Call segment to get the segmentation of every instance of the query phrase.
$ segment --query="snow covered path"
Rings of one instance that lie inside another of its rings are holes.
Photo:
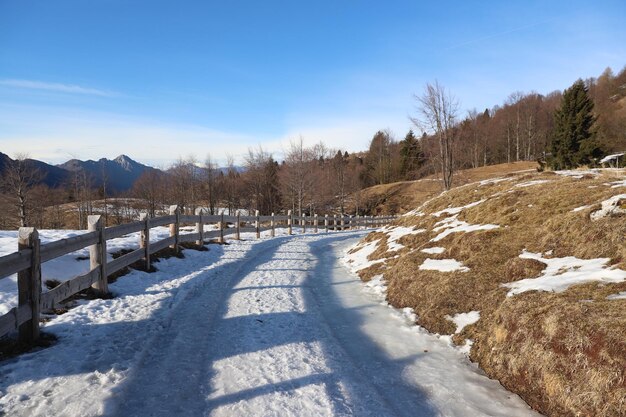
[[[325,235],[309,235],[239,242],[226,246],[211,245],[209,252],[186,251],[186,260],[172,259],[159,262],[157,274],[134,272],[111,285],[118,296],[111,300],[94,300],[50,321],[44,329],[60,337],[54,346],[0,364],[0,415],[21,416],[55,415],[60,416],[355,416],[537,416],[524,402],[487,378],[444,338],[433,336],[408,322],[403,314],[380,303],[339,261],[344,249],[358,240],[362,232]]]

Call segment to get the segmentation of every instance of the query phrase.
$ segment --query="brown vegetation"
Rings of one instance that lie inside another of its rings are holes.
[[[408,214],[397,221],[397,225],[426,229],[425,233],[407,235],[398,241],[404,248],[392,253],[387,251],[387,235],[380,232],[367,237],[368,241],[380,240],[379,247],[369,258],[385,261],[360,272],[365,280],[383,272],[388,288],[388,299],[396,308],[412,307],[419,318],[418,323],[431,331],[444,334],[454,334],[455,326],[446,316],[472,311],[480,311],[481,318],[452,339],[462,345],[467,338],[474,341],[470,356],[492,377],[523,397],[531,406],[550,416],[626,416],[626,300],[606,297],[626,290],[626,283],[587,283],[572,286],[562,292],[531,291],[507,297],[508,289],[501,284],[539,276],[546,266],[543,262],[519,257],[523,250],[543,254],[547,257],[609,258],[612,267],[626,269],[626,222],[623,214],[606,216],[594,222],[589,215],[601,207],[600,203],[615,195],[625,193],[623,186],[612,188],[610,183],[626,178],[623,170],[617,174],[583,175],[579,178],[561,176],[551,172],[504,174],[499,182],[467,184],[433,198],[422,205],[416,214]],[[435,231],[436,223],[453,216],[449,213],[433,214],[447,208],[464,206],[483,200],[480,204],[461,210],[456,219],[473,225],[494,224],[500,227],[490,230],[451,233],[436,243],[431,241],[441,230]],[[426,258],[437,259],[454,258],[468,267],[469,271],[444,272],[418,269]],[[435,246],[446,247],[445,252],[439,255],[422,253],[421,249]],[[415,196],[404,196],[408,201]]]

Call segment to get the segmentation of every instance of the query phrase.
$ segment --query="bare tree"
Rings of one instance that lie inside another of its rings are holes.
[[[414,96],[418,104],[417,110],[420,116],[410,119],[416,126],[427,131],[433,132],[438,141],[439,147],[439,155],[443,180],[443,185],[445,190],[449,190],[452,184],[452,179],[454,170],[453,151],[453,144],[455,137],[454,127],[455,127],[459,106],[457,99],[439,83],[436,80],[434,85],[428,83],[425,88],[424,93],[420,96]]]
[[[34,185],[40,182],[44,176],[35,166],[26,154],[18,154],[15,159],[11,161],[5,169],[2,180],[3,184],[15,197],[15,204],[18,213],[19,223],[21,227],[27,226],[30,207],[30,201],[31,191]]]
[[[217,185],[217,179],[218,171],[216,163],[212,159],[210,154],[207,154],[205,162],[205,185],[204,189],[208,208],[211,215],[216,214],[215,209],[218,198]]]
[[[284,178],[284,186],[288,194],[291,198],[292,208],[298,216],[302,216],[304,203],[311,191],[312,185],[311,166],[314,158],[312,150],[304,147],[303,138],[301,137],[296,141],[291,141],[289,151],[286,156],[284,168],[285,172]]]

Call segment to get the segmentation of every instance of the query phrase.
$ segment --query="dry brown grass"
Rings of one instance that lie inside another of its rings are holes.
[[[388,301],[398,307],[412,307],[419,318],[419,324],[433,332],[452,334],[456,326],[444,316],[475,310],[481,311],[481,319],[474,325],[467,327],[453,339],[460,344],[468,337],[475,341],[470,355],[490,376],[499,379],[506,387],[519,394],[533,407],[550,416],[626,416],[626,300],[607,300],[606,296],[626,290],[626,283],[600,285],[591,283],[573,286],[561,293],[531,291],[507,298],[507,289],[500,284],[539,276],[546,265],[540,261],[518,258],[523,250],[545,253],[551,250],[554,257],[574,256],[585,259],[609,258],[612,265],[626,270],[626,216],[611,216],[591,222],[590,213],[600,208],[600,202],[614,195],[626,193],[626,187],[612,188],[604,184],[618,178],[585,176],[581,180],[548,173],[518,173],[501,182],[480,186],[474,183],[454,189],[427,202],[420,208],[424,216],[408,215],[398,220],[397,224],[428,229],[426,233],[410,235],[398,240],[404,245],[399,258],[388,258],[385,233],[368,235],[369,240],[380,240],[380,247],[369,259],[386,258],[385,264],[360,272],[367,278],[376,273],[383,273],[388,286]],[[460,212],[458,219],[473,224],[498,224],[498,229],[465,233],[453,233],[438,242],[429,242],[439,233],[432,230],[436,223],[447,216],[435,217],[433,213],[449,207],[459,207],[481,200],[485,202]],[[422,271],[418,268],[426,258],[454,258],[470,268],[469,272]],[[447,251],[440,255],[425,254],[419,250],[430,246],[443,246]],[[550,181],[522,188],[514,185],[537,180]],[[571,210],[582,206],[590,206],[575,213]]]
[[[402,214],[411,210],[442,191],[442,183],[436,176],[432,175],[419,180],[399,182],[374,186],[361,191],[359,200],[361,205],[368,213],[373,215]],[[495,165],[459,171],[455,173],[454,182],[456,186],[478,181],[500,175],[505,175],[519,171],[534,170],[538,164],[534,162],[515,162],[517,163]]]

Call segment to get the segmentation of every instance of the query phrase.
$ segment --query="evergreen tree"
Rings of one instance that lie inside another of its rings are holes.
[[[594,158],[599,156],[599,150],[595,138],[595,133],[593,128],[595,117],[592,112],[594,105],[588,94],[588,89],[580,78],[569,88],[565,90],[561,102],[561,106],[554,113],[554,127],[551,137],[551,155],[550,164],[553,169],[568,169],[592,162]]]
[[[400,169],[400,173],[403,178],[407,179],[408,175],[419,167],[422,157],[421,147],[419,142],[411,129],[400,143],[400,156],[401,162]]]

